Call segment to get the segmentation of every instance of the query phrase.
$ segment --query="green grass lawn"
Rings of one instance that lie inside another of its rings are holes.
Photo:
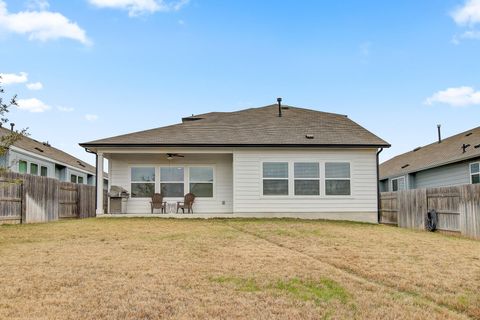
[[[124,218],[61,221],[48,224],[0,226],[0,319],[233,319],[461,319],[480,319],[480,242],[456,237],[360,223],[289,220],[189,220]]]

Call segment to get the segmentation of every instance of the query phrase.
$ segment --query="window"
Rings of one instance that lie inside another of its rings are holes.
[[[320,195],[320,181],[319,164],[317,163],[297,162],[299,163],[294,163],[294,191],[295,195]]]
[[[30,166],[30,174],[33,175],[38,175],[38,165],[34,163],[31,163]]]
[[[164,197],[184,197],[184,167],[160,167],[160,184],[161,192]]]
[[[40,171],[41,176],[46,177],[48,176],[48,168],[44,166],[41,166],[41,173]]]
[[[350,163],[331,162],[327,162],[325,165],[325,191],[326,195],[351,195],[350,170]]]
[[[263,165],[263,195],[289,195],[288,184],[288,162],[264,162]]]
[[[28,165],[26,161],[20,160],[19,163],[19,173],[24,174],[28,173],[27,172]]]
[[[84,182],[84,178],[79,176],[77,180],[78,182],[78,184],[83,184]]]
[[[402,190],[405,190],[405,177],[400,177],[398,178],[392,179],[392,191],[394,192]]]
[[[71,183],[77,183],[77,176],[72,174],[70,179]]]
[[[131,170],[131,194],[132,198],[145,198],[152,197],[155,192],[155,168],[151,167],[132,167]]]
[[[213,168],[209,167],[191,167],[189,170],[189,178],[190,182],[189,186],[190,188],[190,192],[194,194],[197,197],[213,197]]]
[[[470,168],[471,182],[473,184],[479,184],[480,182],[480,162],[476,162],[478,163],[474,163],[470,164]]]

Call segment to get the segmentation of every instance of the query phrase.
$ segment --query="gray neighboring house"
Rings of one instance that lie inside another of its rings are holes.
[[[474,184],[480,183],[480,126],[453,136],[443,140],[440,139],[436,142],[413,150],[395,157],[385,162],[380,165],[380,189],[382,192],[389,191],[396,191],[408,189],[414,189]]]
[[[23,138],[10,147],[6,154],[0,157],[0,166],[7,168],[13,172],[55,178],[62,181],[92,185],[96,185],[96,168],[73,156],[65,152],[55,148],[45,142],[40,142],[29,137],[21,137]],[[0,128],[0,137],[9,134],[11,130],[4,128]]]

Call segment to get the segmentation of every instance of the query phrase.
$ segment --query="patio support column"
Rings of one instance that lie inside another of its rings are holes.
[[[104,160],[103,153],[97,153],[97,164],[96,162],[97,170],[97,190],[96,188],[97,196],[97,204],[96,215],[100,215],[104,214],[104,208],[103,204],[104,200],[104,195],[103,191],[104,187]]]

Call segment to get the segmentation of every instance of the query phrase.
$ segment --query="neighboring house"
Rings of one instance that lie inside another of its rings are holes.
[[[380,165],[380,187],[381,191],[397,191],[407,189],[414,189],[438,187],[480,183],[480,126],[453,136],[443,140],[440,139],[436,142],[423,147],[419,147],[411,151],[395,157],[385,162]]]
[[[130,192],[131,197],[127,202],[127,213],[150,213],[150,198],[155,192],[164,194],[166,202],[174,203],[183,199],[184,194],[191,192],[197,196],[194,206],[195,213],[205,213],[211,216],[258,217],[284,216],[306,218],[321,218],[377,222],[377,150],[390,145],[343,115],[285,106],[272,105],[233,112],[215,112],[182,118],[182,123],[80,144],[89,151],[97,153],[97,164],[101,173],[104,157],[109,160],[110,185],[122,187]],[[102,203],[103,194],[97,193],[97,203]],[[99,214],[103,213],[102,206],[97,206]]]
[[[54,178],[64,181],[82,184],[95,185],[96,168],[88,164],[73,156],[53,147],[49,144],[45,142],[40,142],[28,137],[22,137],[19,141],[15,142],[9,149],[6,154],[0,157],[0,166],[7,168],[14,172],[25,174],[29,174]],[[0,136],[8,135],[11,131],[5,128],[0,128]]]

